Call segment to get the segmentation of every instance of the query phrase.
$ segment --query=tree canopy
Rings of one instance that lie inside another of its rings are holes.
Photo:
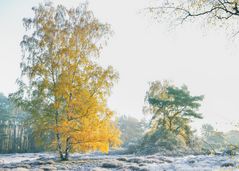
[[[154,17],[160,20],[163,19],[170,20],[178,23],[182,23],[189,20],[190,21],[197,20],[201,18],[207,23],[216,24],[220,24],[220,26],[229,26],[233,31],[235,36],[239,31],[238,25],[239,9],[239,0],[192,0],[194,1],[188,0],[165,0],[161,1],[158,1],[146,9],[153,13]]]
[[[144,112],[152,114],[151,125],[148,133],[145,137],[153,137],[154,141],[162,140],[166,140],[168,134],[175,135],[175,138],[178,137],[186,144],[189,144],[190,140],[190,136],[192,135],[192,131],[189,124],[192,119],[196,118],[201,119],[202,117],[201,113],[198,112],[200,106],[201,106],[200,102],[203,100],[203,96],[192,96],[186,86],[178,87],[171,84],[167,81],[160,82],[159,80],[154,82],[150,83],[150,87],[146,94],[145,101],[146,104],[144,108]]]
[[[34,18],[25,18],[23,22],[26,29],[27,33],[23,38],[21,45],[23,52],[23,58],[21,64],[22,76],[18,81],[19,91],[11,95],[15,102],[31,114],[29,119],[31,120],[34,130],[40,134],[48,134],[50,131],[56,135],[56,139],[51,143],[56,144],[61,159],[67,159],[70,151],[86,151],[99,150],[107,153],[110,146],[117,147],[120,143],[119,137],[120,133],[112,121],[113,112],[107,106],[107,98],[113,85],[118,78],[118,75],[111,66],[104,68],[99,65],[96,61],[100,54],[102,48],[111,34],[110,26],[99,21],[88,8],[87,4],[81,4],[80,7],[68,9],[61,5],[55,6],[51,3],[46,3],[33,8],[34,14]]]

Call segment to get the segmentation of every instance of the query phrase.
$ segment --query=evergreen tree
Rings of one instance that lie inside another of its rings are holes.
[[[167,148],[171,148],[178,143],[174,142],[179,140],[186,145],[190,143],[190,139],[193,133],[189,125],[192,119],[196,118],[201,119],[202,115],[198,111],[199,107],[201,106],[200,102],[203,100],[203,96],[192,96],[186,86],[178,87],[174,86],[167,81],[162,82],[157,81],[150,83],[150,87],[146,94],[145,100],[146,104],[144,108],[145,112],[152,114],[151,126],[145,137],[146,142],[151,141],[151,143],[157,143]]]

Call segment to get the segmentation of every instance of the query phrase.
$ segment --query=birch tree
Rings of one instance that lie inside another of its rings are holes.
[[[21,43],[23,54],[23,58],[21,63],[22,77],[18,80],[19,90],[11,96],[15,101],[31,114],[30,119],[36,133],[43,135],[53,131],[56,137],[52,144],[56,146],[61,160],[68,160],[70,151],[79,151],[83,152],[98,150],[108,153],[109,147],[117,147],[120,143],[119,137],[120,133],[112,121],[113,112],[107,106],[107,100],[113,85],[118,78],[118,75],[111,66],[105,68],[96,63],[102,48],[106,43],[112,32],[109,25],[100,22],[87,7],[87,4],[81,4],[80,7],[68,9],[61,5],[55,6],[50,3],[46,3],[33,8],[34,17],[24,19],[23,23],[27,31]]]

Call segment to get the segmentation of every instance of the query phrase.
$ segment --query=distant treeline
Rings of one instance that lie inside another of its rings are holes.
[[[167,149],[172,150],[189,148],[189,150],[195,150],[198,152],[206,152],[212,153],[219,152],[224,152],[229,149],[234,151],[239,149],[239,131],[233,130],[226,132],[220,132],[216,130],[209,124],[204,124],[201,130],[202,136],[198,137],[196,136],[187,121],[183,122],[178,117],[171,125],[167,126],[168,122],[164,124],[162,122],[166,120],[167,118],[158,117],[157,123],[152,121],[149,124],[145,119],[140,120],[129,116],[122,116],[117,119],[117,125],[121,132],[122,147],[130,149],[127,152],[134,153],[142,153],[149,154],[152,152],[156,152],[162,149]],[[22,153],[31,152],[50,151],[54,150],[54,144],[55,135],[46,131],[40,134],[34,129],[34,125],[27,121],[30,115],[14,105],[7,97],[0,93],[0,153]],[[190,131],[185,135],[175,136],[176,133],[170,132],[169,128],[172,128],[181,126],[185,124],[183,128],[184,132]],[[156,105],[161,104],[154,101],[150,98],[150,102]],[[176,93],[173,91],[174,95],[180,94],[180,98],[183,93]],[[157,127],[148,126],[156,123]],[[182,91],[181,89],[175,89],[178,91]],[[155,119],[156,115],[151,118]],[[161,112],[156,116],[160,116]],[[153,84],[157,86],[159,84]],[[187,90],[183,89],[183,92]],[[147,93],[150,95],[153,93]]]
[[[44,150],[41,146],[37,146],[34,137],[31,127],[24,125],[23,119],[26,114],[12,104],[9,99],[2,94],[0,94],[0,153],[12,153],[31,152],[35,152]]]
[[[1,136],[0,143],[0,152],[3,153],[22,152],[33,152],[38,150],[35,147],[34,141],[32,141],[33,138],[30,129],[27,129],[22,125],[16,122],[6,121],[2,121],[1,119],[0,124],[0,138]]]

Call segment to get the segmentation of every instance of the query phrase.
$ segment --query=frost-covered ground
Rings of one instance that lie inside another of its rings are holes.
[[[239,170],[239,156],[210,156],[200,155],[196,156],[192,155],[181,157],[168,157],[158,154],[146,156],[124,155],[113,155],[91,154],[73,154],[70,161],[65,161],[61,162],[57,159],[56,154],[50,153],[27,153],[23,154],[0,154],[0,171],[5,170],[19,170],[17,171],[36,170],[40,171],[47,170],[66,170],[89,171],[122,170],[149,171],[159,171],[163,170],[170,171],[192,171],[229,170]]]

